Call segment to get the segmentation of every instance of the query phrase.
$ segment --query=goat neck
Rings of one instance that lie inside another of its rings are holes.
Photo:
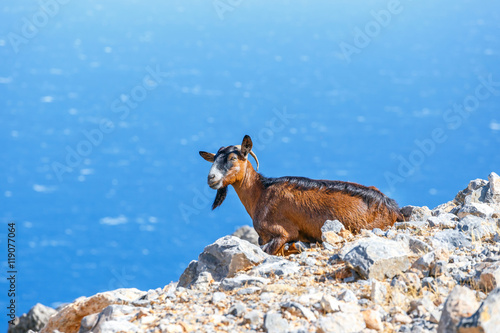
[[[257,205],[263,191],[263,185],[260,179],[258,173],[254,169],[251,163],[247,160],[245,164],[245,168],[244,173],[242,179],[232,184],[240,200],[246,209],[246,210],[253,220]]]

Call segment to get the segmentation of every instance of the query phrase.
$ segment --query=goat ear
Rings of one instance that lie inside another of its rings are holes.
[[[213,163],[215,159],[215,154],[202,151],[199,152],[199,153],[201,157],[205,159],[207,161]]]
[[[252,150],[253,144],[251,139],[249,135],[245,135],[245,136],[243,139],[241,146],[241,150],[242,154],[246,157],[250,152]]]

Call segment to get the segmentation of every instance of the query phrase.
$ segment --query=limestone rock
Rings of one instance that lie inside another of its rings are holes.
[[[435,266],[438,261],[447,261],[449,256],[448,250],[443,249],[438,249],[428,253],[422,256],[413,263],[412,267],[422,272],[424,276],[428,276]]]
[[[418,255],[432,251],[432,247],[423,241],[415,237],[405,234],[398,234],[395,238],[394,240],[397,241],[404,242],[411,252]]]
[[[327,243],[333,245],[344,242],[344,238],[339,234],[343,231],[345,231],[345,227],[344,226],[340,221],[336,220],[327,220],[324,224],[321,229],[322,233],[322,241]]]
[[[282,308],[299,317],[303,317],[309,321],[310,322],[315,321],[316,317],[312,311],[303,305],[299,303],[295,302],[286,302],[281,304],[281,308]]]
[[[378,331],[382,331],[383,329],[383,325],[381,316],[379,312],[371,309],[362,312],[363,317],[366,325],[366,328],[371,329]]]
[[[281,314],[273,311],[268,311],[270,312],[267,312],[264,318],[264,328],[266,332],[271,333],[284,333],[288,331],[288,322],[287,320],[283,318]]]
[[[179,279],[178,284],[179,287],[186,287],[190,285],[194,282],[197,277],[197,273],[198,261],[194,260],[192,260],[182,274]]]
[[[38,303],[27,313],[16,319],[17,322],[15,326],[9,326],[8,333],[23,333],[29,331],[27,330],[39,331],[46,325],[50,317],[58,311],[54,309]]]
[[[500,176],[494,172],[493,172],[488,176],[489,182],[489,188],[485,198],[486,202],[494,204],[497,204],[497,208],[500,203]]]
[[[86,330],[81,327],[79,333],[98,333],[111,332],[112,326],[109,324],[120,323],[127,323],[140,311],[136,308],[128,305],[122,305],[114,304],[107,307],[100,312],[98,316],[97,321],[90,329]],[[128,331],[132,332],[134,331],[138,331],[138,327],[134,325],[134,329],[128,324]],[[114,332],[118,332],[124,327],[119,325],[114,328]],[[84,318],[88,318],[88,316]]]
[[[227,297],[225,293],[221,292],[214,292],[214,294],[212,296],[212,304],[216,304],[221,302],[227,299]]]
[[[457,207],[457,204],[454,200],[440,205],[435,208],[431,211],[432,215],[432,216],[437,217],[443,214],[445,214],[450,213],[453,209]]]
[[[329,315],[320,317],[317,322],[317,333],[356,333],[361,331],[366,328],[366,326],[362,312],[347,313],[343,312],[339,312],[337,313],[329,314]]]
[[[457,215],[460,219],[469,215],[477,216],[483,218],[485,218],[490,216],[494,213],[495,209],[488,205],[483,203],[478,203],[472,202],[470,203],[464,204],[458,212]]]
[[[382,283],[374,279],[372,281],[371,288],[371,292],[370,297],[371,295],[371,300],[376,304],[382,304],[385,302],[387,294],[387,290],[386,286]]]
[[[232,235],[232,236],[240,238],[249,242],[252,244],[259,246],[258,239],[259,237],[257,233],[253,227],[246,225],[244,225],[236,230]]]
[[[84,317],[81,322],[79,333],[82,333],[91,332],[93,327],[96,326],[97,322],[99,318],[99,314],[98,313],[94,313]]]
[[[349,303],[350,302],[357,303],[358,300],[354,292],[348,289],[342,289],[338,296],[338,299],[345,302]]]
[[[465,287],[460,286],[456,286],[449,295],[444,305],[440,320],[438,326],[438,333],[457,333],[457,326],[462,318],[471,316],[479,308],[479,304],[476,300],[475,293],[471,290]]]
[[[286,259],[282,257],[274,256],[269,256],[261,263],[250,271],[249,274],[258,276],[269,277],[270,275],[287,276],[296,273],[299,269],[299,264]]]
[[[235,277],[231,278],[226,278],[222,280],[220,285],[221,289],[226,290],[224,291],[229,291],[245,287],[246,286],[254,286],[261,287],[269,283],[269,279],[264,278],[260,277],[252,276],[245,274],[240,274]]]
[[[119,289],[114,291],[99,293],[90,297],[82,297],[67,305],[49,319],[48,323],[41,331],[41,333],[51,333],[56,330],[67,333],[76,333],[79,331],[81,322],[84,317],[94,313],[99,313],[108,306],[114,304],[127,304],[137,299],[146,294],[146,293],[134,288],[128,289]]]
[[[479,284],[482,289],[488,291],[495,289],[500,287],[500,261],[492,263],[487,267],[481,271],[480,275]]]
[[[320,301],[320,305],[322,309],[325,313],[329,313],[336,312],[340,311],[340,302],[335,298],[329,295],[324,294],[326,295],[323,295]]]
[[[246,311],[246,308],[244,304],[240,302],[238,302],[232,306],[231,307],[229,310],[229,314],[230,314],[236,317],[240,317],[243,316]]]
[[[244,322],[249,324],[252,325],[256,325],[260,322],[261,318],[261,312],[259,311],[254,310],[244,315]]]
[[[91,332],[94,333],[121,333],[125,332],[130,333],[137,333],[141,332],[139,328],[135,325],[127,321],[123,321],[113,320],[111,321],[106,321],[95,330]]]
[[[485,238],[490,237],[495,234],[497,228],[494,222],[480,218],[476,216],[470,215],[461,218],[457,226],[457,230],[459,230],[474,240],[480,240]]]
[[[490,292],[490,293],[480,306],[478,310],[471,316],[467,318],[462,318],[459,323],[457,328],[459,333],[497,333],[500,329],[500,287]]]
[[[402,208],[401,207],[401,212],[403,216],[404,216],[406,221],[425,221],[427,217],[431,216],[433,214],[432,213],[429,208],[425,206],[421,207],[408,205]]]
[[[436,233],[430,237],[430,242],[434,248],[439,248],[443,247],[453,251],[456,248],[464,249],[473,247],[469,238],[463,233],[458,230],[445,229]]]
[[[345,228],[343,224],[340,221],[336,220],[326,220],[324,224],[321,229],[322,233],[329,232],[339,233],[343,230],[345,230]]]
[[[404,324],[408,324],[412,322],[412,318],[407,315],[402,313],[396,313],[393,318],[394,322]]]
[[[484,202],[484,199],[488,190],[488,181],[481,179],[477,179],[471,181],[465,189],[459,192],[456,196],[454,200],[458,205],[462,205],[473,202],[474,203]]]
[[[426,222],[428,222],[430,227],[434,227],[442,229],[453,229],[455,228],[457,224],[458,218],[456,215],[449,213],[443,213],[436,216],[429,217]]]
[[[204,251],[200,254],[197,262],[192,262],[180,277],[178,286],[183,287],[189,287],[195,280],[198,275],[203,272],[209,272],[215,281],[220,281],[226,277],[233,277],[239,271],[253,266],[263,261],[268,255],[262,251],[259,247],[239,238],[232,236],[226,236],[219,239],[214,243],[205,247]]]
[[[345,247],[340,254],[340,259],[348,263],[362,277],[366,279],[371,278],[382,280],[386,278],[391,278],[405,271],[410,267],[410,263],[408,255],[408,251],[404,243],[385,239],[374,235],[373,237],[362,239],[352,243]]]
[[[420,229],[424,229],[428,227],[429,225],[427,221],[409,221],[407,222],[398,222],[394,223],[394,227],[399,230],[412,229],[416,229],[416,230]]]
[[[214,282],[214,280],[210,272],[206,271],[203,271],[197,275],[191,285],[191,289],[206,290],[208,289],[210,285]]]

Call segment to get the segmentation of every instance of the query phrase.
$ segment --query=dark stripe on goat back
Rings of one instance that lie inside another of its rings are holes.
[[[268,178],[259,174],[262,182],[265,188],[268,188],[274,185],[287,185],[301,191],[313,190],[326,191],[327,193],[336,192],[342,192],[352,196],[359,197],[369,206],[373,204],[379,205],[381,204],[385,205],[388,209],[394,211],[399,215],[399,207],[395,200],[388,197],[381,192],[377,190],[355,183],[341,181],[323,180],[316,180],[303,177],[290,177]]]

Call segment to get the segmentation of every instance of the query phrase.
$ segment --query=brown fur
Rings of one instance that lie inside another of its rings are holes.
[[[395,202],[385,196],[376,187],[367,187],[357,184],[344,182],[316,181],[300,178],[311,183],[315,186],[305,188],[291,183],[293,179],[284,178],[273,182],[257,173],[247,158],[248,146],[252,147],[250,137],[246,136],[243,142],[242,154],[235,160],[223,178],[223,186],[232,185],[253,221],[253,225],[259,236],[259,243],[267,253],[272,254],[280,253],[286,243],[295,241],[314,242],[321,242],[321,228],[326,220],[338,219],[347,229],[358,233],[361,229],[386,228],[402,218]],[[361,195],[366,192],[368,197],[373,197],[377,199],[371,201]],[[336,189],[344,186],[350,189],[344,191]],[[200,153],[205,159],[213,161],[213,154],[208,159]],[[219,200],[218,205],[223,202]]]

